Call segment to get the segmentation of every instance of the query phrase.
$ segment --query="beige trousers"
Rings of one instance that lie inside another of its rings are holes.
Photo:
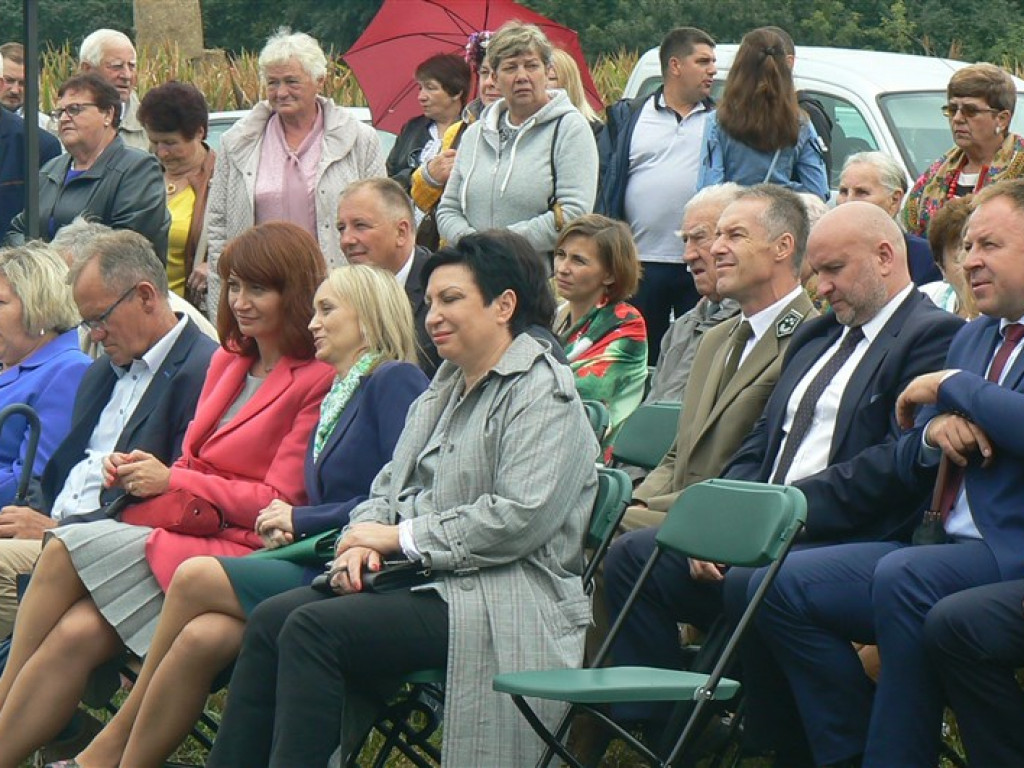
[[[18,606],[16,587],[16,579],[19,574],[26,574],[32,571],[41,551],[43,541],[31,539],[0,539],[0,639],[8,637],[11,633]]]

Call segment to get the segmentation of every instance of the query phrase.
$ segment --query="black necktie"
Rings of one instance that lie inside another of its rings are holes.
[[[811,381],[797,407],[790,431],[786,438],[782,455],[772,482],[778,484],[783,484],[799,448],[809,431],[813,421],[814,409],[826,389],[836,374],[848,360],[864,336],[862,328],[858,326],[850,329],[836,351]]]
[[[732,334],[727,358],[721,374],[717,395],[721,395],[738,368],[745,348],[748,341],[753,335],[753,330],[749,321],[743,320]]]

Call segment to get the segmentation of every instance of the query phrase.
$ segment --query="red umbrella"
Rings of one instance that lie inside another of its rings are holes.
[[[418,88],[413,76],[416,67],[427,58],[438,53],[464,53],[470,35],[484,30],[495,31],[506,21],[517,20],[537,25],[555,46],[571,54],[579,66],[588,100],[596,110],[604,108],[587,66],[575,32],[509,0],[384,0],[382,7],[361,36],[343,57],[355,75],[368,101],[374,126],[396,134],[408,120],[422,113],[417,97]]]

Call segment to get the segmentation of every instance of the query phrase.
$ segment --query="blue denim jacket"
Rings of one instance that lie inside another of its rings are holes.
[[[759,151],[730,136],[717,122],[717,114],[713,114],[706,120],[697,189],[730,181],[746,186],[767,182],[783,185],[797,192],[805,192],[817,195],[824,200],[828,199],[829,189],[820,139],[809,120],[803,120],[796,146],[779,149],[778,153]]]

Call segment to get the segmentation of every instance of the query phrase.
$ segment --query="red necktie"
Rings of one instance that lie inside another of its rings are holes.
[[[939,473],[936,480],[937,488],[941,487],[935,512],[944,524],[957,498],[964,478],[964,468],[951,462],[943,455],[940,464]],[[1000,381],[1004,369],[1013,351],[1024,336],[1024,325],[1017,323],[1006,325],[1003,335],[1003,341],[996,353],[986,377],[988,381],[996,383]],[[947,464],[944,472],[941,464]]]

